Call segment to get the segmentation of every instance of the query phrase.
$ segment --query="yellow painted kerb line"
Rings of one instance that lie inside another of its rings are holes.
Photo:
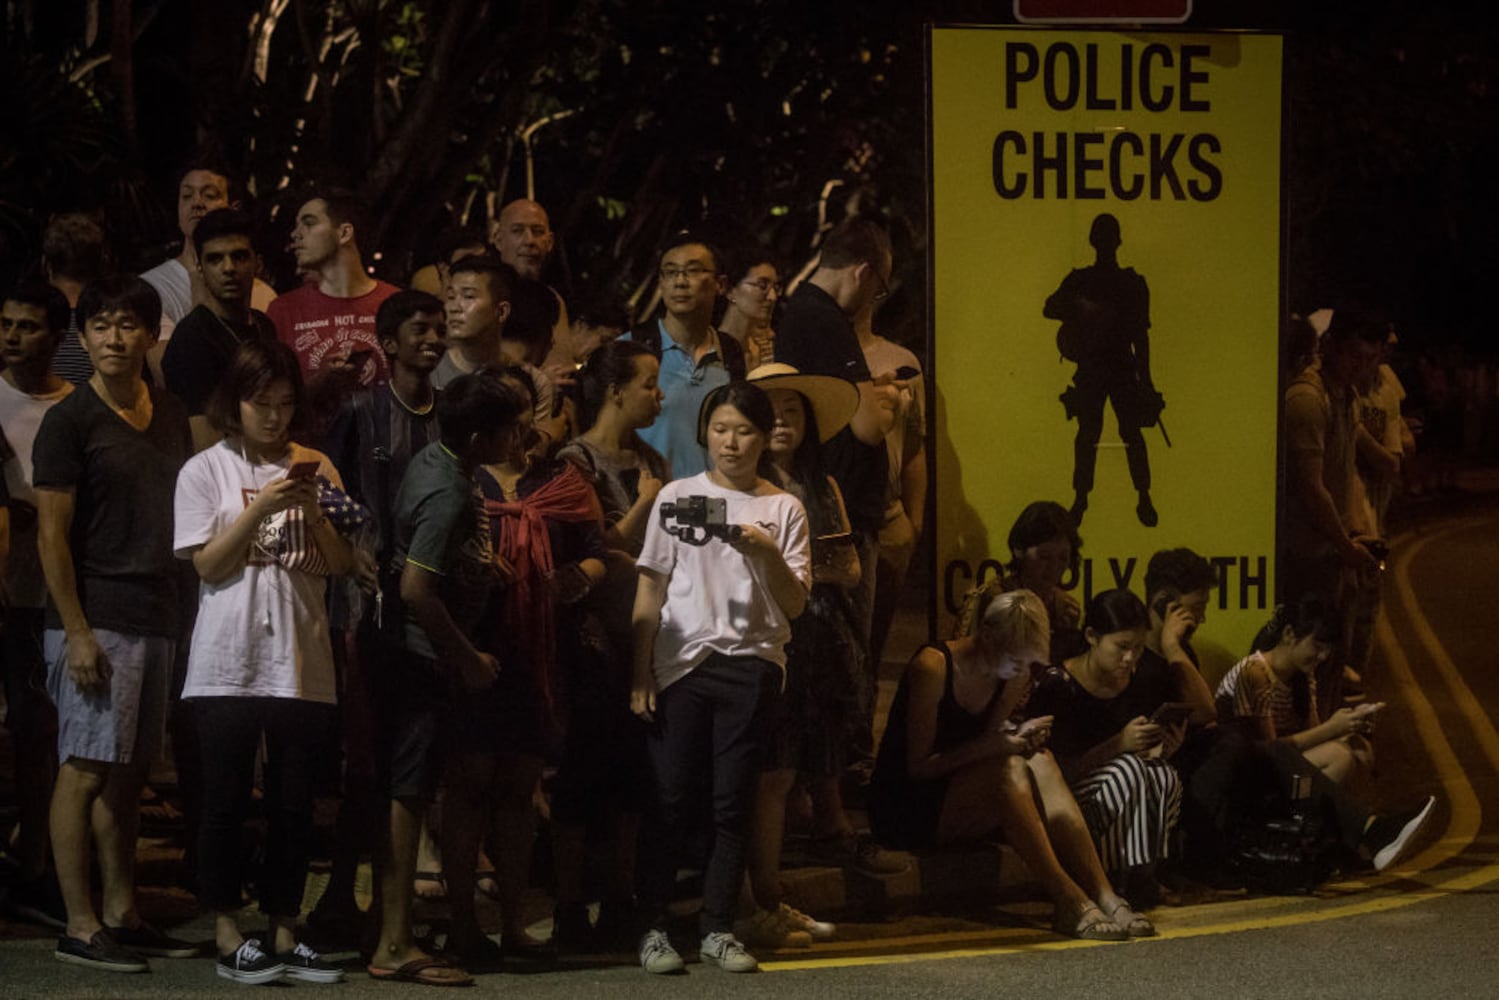
[[[1375,633],[1441,782],[1449,809],[1449,821],[1442,837],[1401,869],[1357,884],[1369,889],[1390,889],[1389,893],[1344,904],[1320,905],[1316,899],[1294,912],[1166,928],[1152,941],[1173,940],[1313,923],[1394,910],[1499,881],[1499,863],[1486,865],[1449,878],[1433,880],[1422,876],[1466,850],[1476,837],[1481,821],[1481,806],[1471,783],[1446,736],[1437,713],[1413,674],[1409,661],[1394,636],[1386,616],[1381,616]],[[1499,735],[1419,608],[1409,577],[1409,566],[1416,555],[1433,541],[1489,523],[1487,519],[1473,518],[1455,523],[1418,540],[1397,539],[1394,590],[1423,647],[1448,688],[1492,766],[1499,772]],[[861,955],[762,962],[761,969],[772,972],[936,961],[1101,946],[1097,942],[1057,939],[1048,939],[908,954]],[[867,946],[894,947],[938,944],[955,939],[952,934],[859,943]],[[1005,934],[997,932],[970,932],[974,937]],[[1396,882],[1421,888],[1398,890]],[[1029,938],[1028,931],[1011,932]]]

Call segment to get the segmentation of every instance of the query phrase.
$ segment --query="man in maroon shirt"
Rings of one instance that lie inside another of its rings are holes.
[[[317,280],[274,300],[266,311],[276,327],[278,338],[294,350],[308,379],[339,372],[355,375],[360,385],[384,384],[390,376],[376,334],[375,317],[381,302],[399,290],[396,286],[376,280],[365,271],[358,241],[360,232],[368,232],[363,205],[349,192],[332,189],[316,193],[299,208],[290,238],[299,270],[315,274]]]

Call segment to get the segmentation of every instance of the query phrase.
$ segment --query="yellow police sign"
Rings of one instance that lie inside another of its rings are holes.
[[[1274,554],[1280,293],[1281,38],[1272,35],[933,28],[929,39],[936,468],[937,628],[942,631],[966,589],[998,572],[1010,558],[1005,539],[1016,516],[1031,500],[1053,499],[1080,515],[1084,562],[1074,586],[1081,599],[1118,585],[1143,593],[1144,566],[1158,549],[1187,545],[1215,563],[1220,582],[1197,647],[1210,661],[1237,658],[1269,613]]]

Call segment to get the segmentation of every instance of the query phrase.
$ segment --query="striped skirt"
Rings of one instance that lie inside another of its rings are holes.
[[[1073,786],[1073,791],[1106,871],[1112,874],[1131,867],[1152,864],[1168,856],[1170,838],[1180,816],[1183,791],[1180,778],[1175,768],[1167,761],[1127,753],[1114,758],[1081,778]]]

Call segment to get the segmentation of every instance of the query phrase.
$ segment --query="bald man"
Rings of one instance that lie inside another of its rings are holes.
[[[531,199],[517,199],[505,205],[490,226],[489,236],[501,259],[511,266],[522,279],[540,282],[543,269],[554,248],[554,236],[545,208]],[[556,304],[556,315],[547,317],[552,330],[554,341],[562,339],[568,330],[569,321],[565,301],[554,288],[548,288]],[[516,317],[524,324],[528,317]]]

